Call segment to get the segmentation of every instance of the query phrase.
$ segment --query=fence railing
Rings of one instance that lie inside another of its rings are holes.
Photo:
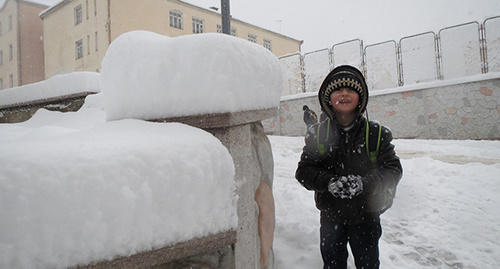
[[[399,42],[389,41],[365,46],[360,38],[336,44],[329,48],[306,53],[302,55],[298,53],[279,57],[285,67],[285,82],[282,95],[291,95],[299,93],[318,91],[321,83],[330,70],[339,65],[348,64],[359,68],[365,75],[370,91],[439,80],[444,80],[492,72],[500,72],[500,16],[487,18],[483,23],[471,22],[444,28],[437,33],[427,32],[401,38]]]

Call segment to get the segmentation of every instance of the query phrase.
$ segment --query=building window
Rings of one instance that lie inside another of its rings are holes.
[[[9,29],[7,30],[11,31],[13,28],[13,19],[12,15],[9,15]]]
[[[88,0],[86,0],[86,18],[88,21],[89,17],[89,5]]]
[[[97,53],[98,49],[98,33],[96,30],[95,35],[95,50]]]
[[[3,52],[4,51],[0,50],[0,66],[3,65]]]
[[[263,46],[267,49],[271,51],[272,50],[271,41],[272,40],[264,39],[263,42]]]
[[[3,79],[0,79],[0,90],[4,89],[3,84]]]
[[[222,30],[222,25],[217,24],[217,33],[223,33]],[[231,28],[231,34],[232,36],[236,36],[236,30],[235,28]]]
[[[94,0],[94,16],[97,16],[97,0]]]
[[[183,24],[182,13],[174,10],[175,11],[170,11],[170,26],[179,29],[183,29]]]
[[[193,33],[204,33],[204,21],[201,19],[193,17],[192,20],[193,29]]]
[[[83,42],[81,39],[77,41],[76,40],[75,45],[76,55],[76,59],[79,59],[83,57]]]
[[[77,25],[81,23],[82,21],[82,7],[81,5],[77,5],[79,6],[75,7],[74,12],[74,19],[75,25]]]
[[[257,36],[252,34],[248,34],[248,41],[255,43],[257,43]]]
[[[13,59],[13,45],[11,44],[9,44],[9,61],[12,61]]]
[[[2,24],[1,22],[0,25],[0,38],[2,36],[3,32],[3,31],[2,28],[3,30]]]
[[[11,73],[9,76],[9,86],[10,88],[14,87],[14,81],[13,76]]]
[[[87,53],[89,56],[90,52],[90,37],[91,36],[87,35]]]

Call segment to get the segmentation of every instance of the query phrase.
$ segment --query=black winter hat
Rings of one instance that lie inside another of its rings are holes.
[[[330,96],[333,91],[346,87],[355,90],[359,95],[358,113],[361,114],[365,111],[368,99],[368,91],[366,82],[362,73],[355,67],[346,65],[342,65],[335,68],[327,75],[320,88],[318,95],[320,104],[330,117],[334,116],[333,108],[330,103]]]

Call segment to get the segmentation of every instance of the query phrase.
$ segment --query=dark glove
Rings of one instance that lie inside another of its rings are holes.
[[[328,191],[335,197],[343,199],[351,199],[359,195],[363,192],[363,181],[361,176],[355,175],[348,175],[350,176],[335,177],[330,180],[328,187]]]

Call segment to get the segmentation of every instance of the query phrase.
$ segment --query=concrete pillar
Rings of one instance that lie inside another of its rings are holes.
[[[203,129],[211,133],[221,141],[228,149],[233,159],[235,167],[235,177],[238,199],[237,207],[238,217],[237,240],[235,247],[235,268],[273,268],[272,246],[274,229],[274,202],[272,194],[273,166],[273,160],[270,142],[264,132],[261,121],[277,115],[277,108],[240,112],[192,116],[157,120],[163,122],[179,122]]]

